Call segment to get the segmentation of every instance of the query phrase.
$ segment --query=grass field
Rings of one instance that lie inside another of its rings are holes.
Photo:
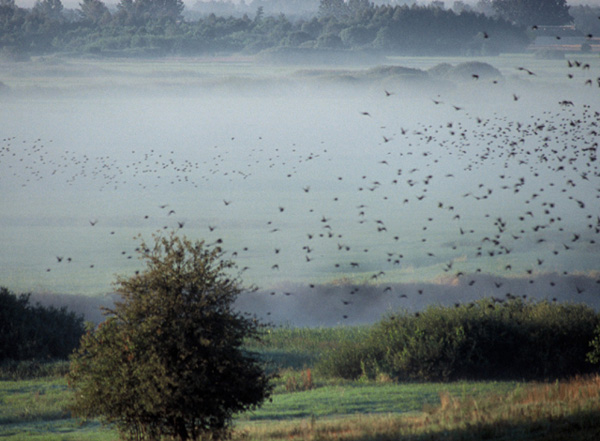
[[[313,367],[322,351],[333,347],[340,342],[356,338],[367,331],[367,327],[341,327],[333,328],[296,329],[286,328],[269,330],[262,345],[250,347],[260,351],[276,363],[278,374],[273,400],[259,409],[239,416],[235,423],[234,440],[320,440],[339,439],[361,441],[408,439],[422,440],[429,439],[509,439],[513,440],[564,439],[598,439],[600,432],[600,378],[595,377],[548,383],[489,382],[419,383],[397,383],[383,377],[375,381],[349,381],[323,377]],[[71,418],[68,408],[72,394],[62,377],[47,377],[16,381],[0,381],[0,438],[4,440],[110,440],[119,438],[115,430],[102,426],[96,421],[84,422]]]

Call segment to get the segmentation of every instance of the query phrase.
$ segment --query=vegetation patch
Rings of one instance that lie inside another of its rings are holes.
[[[403,413],[363,414],[339,418],[324,418],[313,415],[298,421],[269,422],[264,424],[240,424],[235,433],[234,440],[287,440],[291,439],[372,441],[379,440],[425,440],[442,439],[451,441],[456,440],[504,439],[519,440],[569,440],[596,439],[600,434],[598,407],[600,403],[600,377],[593,376],[552,383],[534,383],[516,387],[509,391],[477,395],[451,392],[447,390],[440,390],[435,405],[427,403],[418,411]]]
[[[447,439],[454,440],[504,439],[518,440],[568,440],[597,439],[599,434],[600,382],[597,376],[579,377],[568,380],[526,383],[511,381],[409,382],[401,383],[381,375],[373,380],[364,377],[354,380],[326,376],[315,366],[326,353],[369,337],[375,326],[325,328],[267,328],[262,341],[250,340],[245,344],[249,350],[266,354],[276,352],[280,354],[278,372],[272,400],[255,410],[235,417],[232,436],[234,440],[350,440],[354,441]],[[74,393],[58,373],[56,377],[21,381],[0,381],[0,436],[7,440],[34,439],[45,440],[114,440],[119,434],[110,427],[102,427],[96,420],[90,419],[83,423],[69,415]],[[299,358],[305,360],[302,367],[295,367]],[[295,381],[297,388],[290,386]]]
[[[29,294],[22,294],[18,296],[3,286],[0,290],[0,363],[5,363],[11,361],[65,359],[77,346],[84,331],[83,317],[78,316],[64,307],[60,309],[51,306],[45,307],[39,304],[31,305]],[[8,372],[23,369],[23,365],[12,368],[6,364],[4,370]]]
[[[453,308],[431,306],[421,313],[411,314],[404,312],[390,315],[374,326],[369,336],[361,341],[346,344],[324,356],[318,367],[326,374],[350,379],[375,378],[383,373],[401,381],[445,381],[461,379],[554,379],[598,371],[597,367],[590,363],[588,356],[600,317],[593,309],[582,305],[526,302],[516,297],[506,301],[486,299]]]

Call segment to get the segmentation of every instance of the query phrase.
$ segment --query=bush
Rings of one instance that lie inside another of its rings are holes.
[[[271,385],[256,356],[241,349],[245,339],[259,337],[259,323],[232,310],[232,305],[242,289],[237,280],[226,275],[234,266],[232,262],[221,259],[221,249],[205,247],[203,242],[193,242],[172,235],[168,237],[156,237],[153,248],[142,243],[139,249],[147,264],[146,270],[130,278],[118,278],[117,289],[122,298],[108,314],[108,319],[83,337],[80,349],[72,358],[68,382],[75,390],[74,414],[85,417],[101,417],[104,422],[115,423],[124,438],[140,440],[154,440],[169,437],[179,440],[196,439],[205,435],[218,437],[227,435],[233,414],[258,406],[270,395]]]
[[[30,294],[22,294],[18,296],[3,286],[0,290],[0,362],[11,360],[15,361],[65,359],[73,352],[85,330],[82,316],[78,316],[64,308],[58,309],[54,307],[45,307],[38,304],[32,306],[29,301]]]
[[[486,299],[453,308],[431,306],[424,311],[415,315],[404,312],[388,316],[375,326],[367,338],[355,345],[343,347],[325,357],[319,366],[324,373],[355,379],[364,374],[373,379],[382,372],[400,380],[441,381],[464,379],[543,379],[564,377],[592,372],[596,369],[586,360],[594,332],[600,321],[600,316],[587,306],[568,304],[561,305],[545,302],[533,303],[514,298],[503,302]]]

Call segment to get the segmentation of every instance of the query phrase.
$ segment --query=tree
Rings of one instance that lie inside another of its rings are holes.
[[[98,0],[84,0],[78,5],[80,6],[79,13],[82,19],[86,20],[94,24],[105,23],[109,23],[111,16],[110,12],[106,6],[102,1]]]
[[[260,325],[256,320],[234,311],[231,305],[242,290],[238,280],[227,275],[236,266],[230,261],[222,259],[222,251],[218,248],[210,248],[202,242],[192,242],[173,233],[166,237],[156,237],[152,248],[142,242],[139,251],[146,264],[145,270],[129,278],[118,277],[116,287],[122,299],[110,310],[106,310],[107,319],[95,329],[90,329],[82,339],[80,347],[72,358],[68,381],[75,392],[74,414],[84,417],[100,417],[104,422],[114,423],[126,439],[157,440],[164,436],[180,440],[196,439],[201,435],[222,436],[228,434],[233,414],[259,406],[271,393],[270,377],[266,375],[256,356],[243,350],[242,345],[247,338],[260,338]]]
[[[135,0],[136,9],[144,18],[154,20],[160,20],[164,19],[173,20],[179,20],[182,16],[182,12],[184,8],[184,4],[182,0]]]
[[[175,21],[182,19],[182,13],[184,8],[184,4],[182,0],[120,0],[117,6],[117,18],[122,22],[129,24],[144,24],[150,21],[160,21],[164,20]]]
[[[342,0],[320,0],[318,12],[318,16],[322,18],[333,17],[339,20],[347,16],[349,12],[348,9],[348,5]]]
[[[63,6],[61,0],[37,0],[32,9],[32,13],[39,15],[50,21],[60,22],[63,21]]]
[[[492,5],[496,12],[503,18],[520,25],[562,25],[570,23],[573,20],[569,13],[569,7],[566,0],[493,0]]]

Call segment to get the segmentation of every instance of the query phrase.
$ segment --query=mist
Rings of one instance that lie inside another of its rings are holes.
[[[257,285],[258,291],[241,294],[237,307],[274,323],[307,326],[372,323],[397,307],[417,311],[431,304],[454,305],[492,296],[502,301],[511,297],[587,303],[597,309],[600,290],[598,247],[600,191],[597,160],[598,86],[585,84],[600,73],[599,59],[589,57],[589,72],[569,70],[566,61],[497,56],[482,63],[446,58],[408,58],[363,65],[278,65],[235,60],[112,61],[44,59],[2,67],[2,81],[7,87],[1,97],[0,183],[2,187],[0,222],[0,284],[16,292],[34,292],[34,301],[70,306],[93,321],[101,320],[97,306],[112,304],[116,275],[132,275],[143,267],[135,250],[141,242],[171,231],[221,247],[238,266],[236,274],[246,286]]]

